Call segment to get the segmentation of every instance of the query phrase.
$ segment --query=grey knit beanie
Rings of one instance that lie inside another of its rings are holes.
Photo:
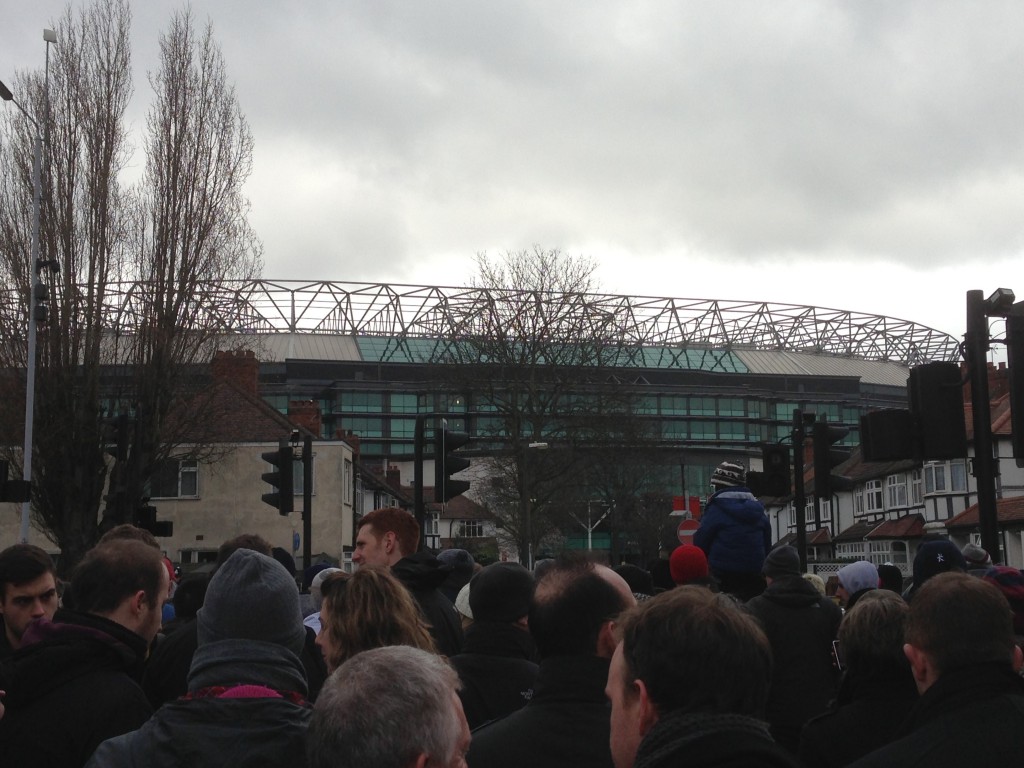
[[[837,575],[840,585],[851,595],[866,589],[878,589],[879,580],[877,567],[872,563],[862,560],[845,565],[838,570]]]
[[[780,545],[773,549],[768,555],[763,564],[762,573],[766,576],[773,579],[801,574],[801,564],[798,550],[790,545]]]
[[[233,553],[216,572],[209,585],[203,607],[197,612],[197,632],[199,646],[226,639],[244,639],[262,641],[283,646],[300,656],[306,639],[300,610],[298,590],[294,580],[280,563],[271,558],[251,550],[239,549]]]

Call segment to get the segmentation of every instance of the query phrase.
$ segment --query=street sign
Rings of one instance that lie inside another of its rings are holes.
[[[677,538],[681,544],[692,544],[694,532],[699,528],[699,522],[692,519],[684,519],[679,524],[677,528]]]

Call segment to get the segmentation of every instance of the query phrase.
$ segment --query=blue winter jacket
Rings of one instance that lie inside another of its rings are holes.
[[[702,516],[700,525],[694,536],[694,543],[704,551],[708,558],[710,569],[715,572],[760,573],[766,556],[771,548],[771,526],[763,506],[746,487],[728,487],[715,492],[708,502]]]

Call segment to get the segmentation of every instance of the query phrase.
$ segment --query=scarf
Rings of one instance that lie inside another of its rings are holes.
[[[678,711],[670,712],[659,718],[643,739],[638,749],[634,768],[654,768],[673,755],[685,751],[688,745],[700,739],[725,732],[733,733],[742,732],[761,738],[768,742],[772,741],[767,723],[748,716],[733,714],[717,714]]]

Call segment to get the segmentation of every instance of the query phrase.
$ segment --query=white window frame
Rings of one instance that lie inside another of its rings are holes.
[[[196,499],[200,498],[200,488],[198,466],[198,461],[194,460],[168,459],[164,461],[176,461],[178,465],[177,482],[177,494],[172,496],[162,495],[152,495],[152,499]],[[188,475],[191,475],[195,491],[193,494],[182,494],[183,482],[183,478]]]
[[[884,511],[882,483],[879,479],[866,481],[864,489],[865,501],[864,508],[867,514]]]
[[[888,475],[886,478],[886,509],[905,508],[908,504],[906,475],[902,473]]]

